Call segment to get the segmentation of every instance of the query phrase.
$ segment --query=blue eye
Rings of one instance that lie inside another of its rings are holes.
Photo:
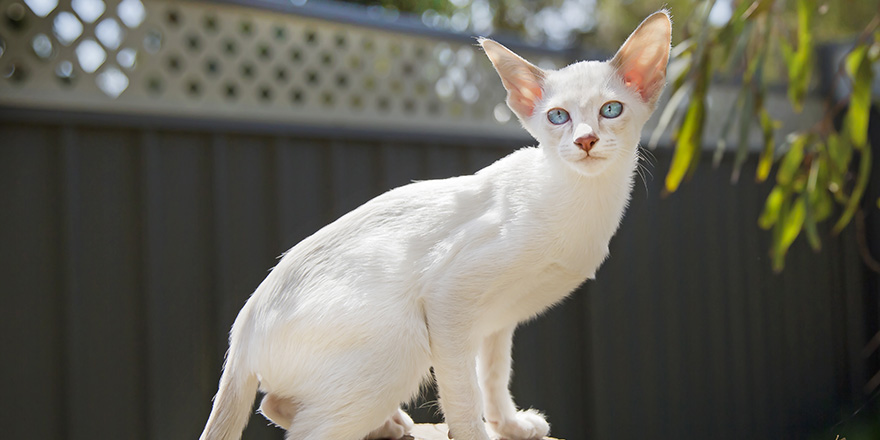
[[[604,104],[601,108],[600,112],[601,116],[606,118],[611,119],[618,117],[622,112],[623,107],[621,102],[615,101],[611,101]]]
[[[560,125],[565,123],[569,121],[570,117],[567,111],[563,109],[559,108],[554,108],[547,112],[548,119],[552,124],[556,125]]]

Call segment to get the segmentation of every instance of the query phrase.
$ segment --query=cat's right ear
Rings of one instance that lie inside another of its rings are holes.
[[[625,42],[610,62],[617,70],[623,79],[626,86],[636,91],[644,101],[654,108],[665,85],[667,63],[669,59],[671,40],[671,20],[666,10],[661,10],[646,18]]]
[[[542,97],[542,86],[545,74],[541,69],[535,66],[497,42],[484,38],[479,38],[478,42],[483,48],[501,78],[504,88],[508,91],[507,104],[521,119],[532,115],[535,107]]]

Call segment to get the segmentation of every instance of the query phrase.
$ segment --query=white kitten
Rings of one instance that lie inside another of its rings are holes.
[[[488,440],[483,417],[497,434],[512,440],[536,439],[548,434],[549,426],[538,411],[518,411],[508,391],[511,340],[516,326],[561,300],[586,279],[591,278],[608,253],[608,243],[619,224],[631,193],[640,131],[653,110],[664,85],[672,25],[665,11],[648,17],[609,62],[582,61],[556,71],[543,71],[492,40],[479,39],[508,92],[507,103],[541,145],[519,150],[472,175],[414,183],[387,192],[333,222],[292,248],[247,301],[234,323],[222,378],[202,440],[237,439],[247,422],[256,390],[267,393],[260,408],[265,416],[287,430],[288,440],[350,440],[404,436],[413,422],[398,406],[412,398],[433,365],[442,408],[452,435],[458,440]]]

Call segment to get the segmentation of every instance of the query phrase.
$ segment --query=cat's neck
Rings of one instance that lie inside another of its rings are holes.
[[[624,160],[616,161],[600,174],[595,176],[586,176],[576,171],[568,165],[554,152],[545,148],[539,148],[543,156],[542,164],[546,169],[541,171],[547,178],[543,181],[547,186],[542,192],[560,206],[569,206],[576,210],[586,210],[592,212],[602,212],[606,210],[617,211],[622,211],[628,202],[633,185],[637,159],[634,154],[632,160]]]

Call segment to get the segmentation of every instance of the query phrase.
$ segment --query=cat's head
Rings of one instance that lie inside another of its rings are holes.
[[[558,70],[542,70],[495,41],[480,38],[479,42],[497,71],[508,94],[507,103],[527,130],[537,139],[543,148],[551,149],[567,164],[584,176],[599,176],[613,164],[633,164],[642,128],[654,110],[665,83],[665,76],[671,41],[671,21],[666,11],[660,11],[646,18],[620,48],[612,59],[604,62],[592,61],[578,62]]]

